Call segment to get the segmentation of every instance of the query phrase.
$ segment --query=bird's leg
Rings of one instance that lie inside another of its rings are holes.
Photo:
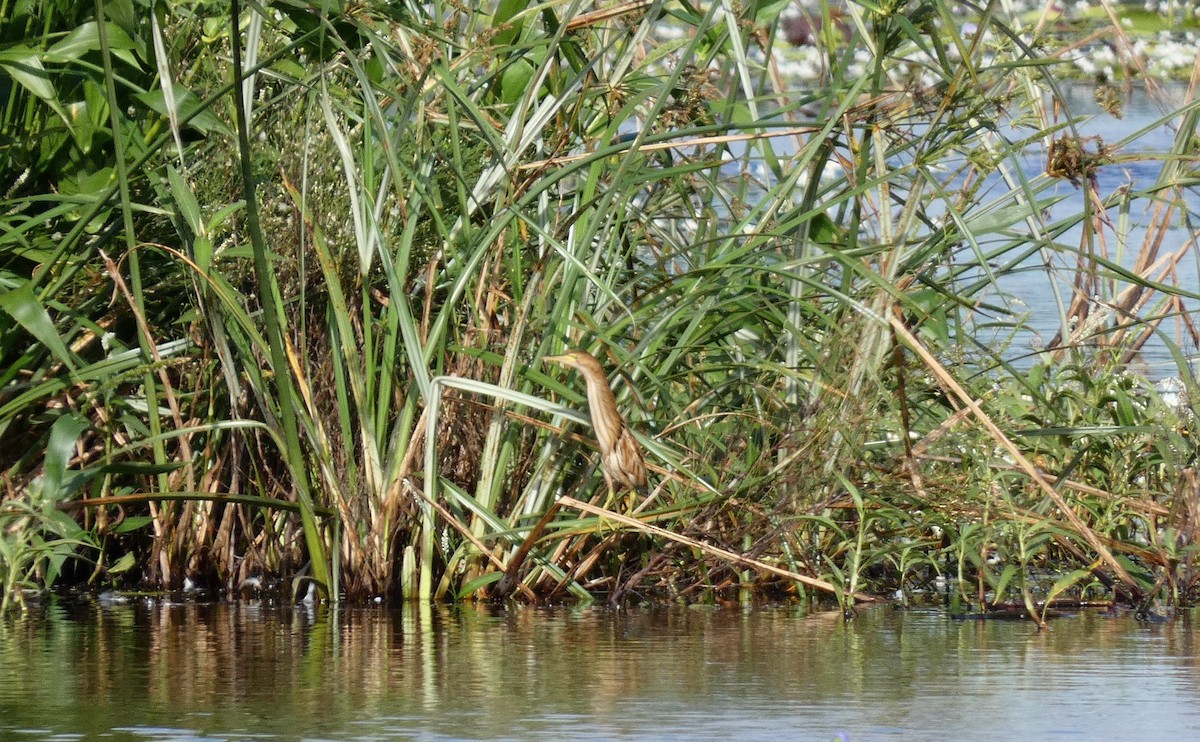
[[[615,502],[616,496],[616,489],[613,481],[606,471],[603,471],[604,477],[608,495],[604,501],[603,508],[606,510],[610,510]]]
[[[611,487],[607,487],[607,496],[605,499],[602,507],[606,510],[612,510],[616,502],[616,491]]]
[[[608,494],[603,506],[607,510],[611,510],[625,514],[636,512],[635,509],[639,495],[638,491],[629,489],[624,487],[619,488],[615,486],[609,481]]]

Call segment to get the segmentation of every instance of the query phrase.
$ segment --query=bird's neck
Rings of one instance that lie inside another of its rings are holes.
[[[593,422],[593,426],[602,450],[606,450],[614,445],[623,427],[623,422],[616,413],[616,404],[614,395],[603,376],[597,379],[589,377],[587,381],[587,392],[589,408]],[[607,425],[599,424],[598,419],[602,416],[610,418]]]

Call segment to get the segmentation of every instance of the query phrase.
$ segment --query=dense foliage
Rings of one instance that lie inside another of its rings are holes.
[[[1191,466],[1195,287],[1174,287],[1176,265],[1190,258],[1193,102],[1164,117],[1179,124],[1174,150],[1154,153],[1082,136],[1058,106],[1059,77],[1075,49],[1045,17],[957,3],[634,2],[610,7],[503,0],[482,10],[453,3],[366,2],[182,3],[96,0],[96,5],[8,0],[0,17],[0,470],[0,570],[6,601],[63,576],[97,585],[181,587],[186,581],[233,589],[303,573],[336,596],[486,597],[556,495],[571,503],[532,546],[518,596],[707,599],[741,590],[771,598],[829,590],[847,605],[865,592],[908,594],[948,577],[981,606],[1020,597],[1032,614],[1061,593],[1192,602],[1199,489]],[[570,345],[602,358],[653,471],[650,499],[613,503],[614,515],[582,504],[605,495],[576,380],[538,362]],[[1005,277],[1042,270],[1058,307],[1060,334],[1024,356],[1013,344],[1030,323]],[[1130,366],[1151,336],[1178,359],[1177,399],[1169,404]],[[780,70],[785,32],[801,23],[819,56],[818,83],[791,87]],[[1154,187],[1101,190],[1096,172],[1136,162],[1159,169]],[[1116,17],[1105,38],[1128,40]]]

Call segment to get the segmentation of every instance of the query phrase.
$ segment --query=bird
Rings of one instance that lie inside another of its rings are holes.
[[[610,498],[622,489],[641,491],[645,489],[647,482],[645,463],[641,449],[621,416],[603,368],[597,359],[584,350],[574,349],[560,355],[546,356],[544,360],[575,369],[583,376],[586,383],[589,412],[600,450],[602,469],[609,492]]]
[[[556,363],[575,369],[582,374],[586,382],[589,411],[601,453],[602,470],[608,489],[607,507],[615,497],[619,487],[639,492],[646,488],[647,480],[644,459],[640,448],[620,414],[603,368],[597,359],[585,351],[576,348],[560,355],[543,357],[545,361]],[[557,513],[561,503],[555,500],[547,509],[509,561],[503,576],[496,584],[495,595],[502,598],[510,594],[518,583],[521,566],[535,543]]]

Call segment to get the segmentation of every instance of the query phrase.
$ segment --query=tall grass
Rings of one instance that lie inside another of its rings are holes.
[[[279,3],[236,10],[201,2],[140,19],[117,5],[71,16],[47,5],[6,21],[2,37],[33,39],[8,48],[4,136],[41,132],[41,145],[6,149],[5,170],[15,174],[3,206],[0,424],[8,502],[27,503],[56,420],[73,420],[72,486],[57,497],[100,547],[93,579],[179,586],[186,577],[232,588],[257,575],[307,573],[333,596],[488,597],[517,551],[532,555],[518,579],[521,596],[710,599],[740,591],[779,596],[833,591],[847,606],[870,591],[919,588],[945,573],[987,605],[1018,595],[1033,614],[1047,597],[1104,584],[1135,600],[1191,600],[1191,408],[1165,406],[1148,383],[1124,372],[1151,335],[1173,347],[1186,391],[1196,385],[1185,356],[1196,347],[1190,292],[1172,284],[1173,266],[1193,255],[1190,242],[1162,252],[1173,224],[1187,224],[1188,149],[1196,105],[1170,112],[1181,133],[1172,152],[1126,154],[1129,142],[1093,143],[1057,112],[1059,59],[1031,24],[995,3],[964,16],[950,3],[824,6],[820,85],[790,88],[778,66],[783,3],[688,3],[447,5]],[[602,488],[579,387],[538,360],[571,344],[602,358],[655,474],[650,498],[625,515],[607,516],[586,502]],[[1005,280],[1039,262],[1059,300],[1060,334],[1031,363],[1007,345],[1026,326]],[[1095,171],[1136,159],[1161,165],[1154,188],[1101,193]],[[1065,219],[1050,216],[1068,182],[1083,192],[1081,211]],[[1125,239],[1148,204],[1153,210],[1142,246]],[[562,508],[543,534],[534,526],[558,497]],[[1028,166],[1031,149],[1050,163],[1045,173]]]

